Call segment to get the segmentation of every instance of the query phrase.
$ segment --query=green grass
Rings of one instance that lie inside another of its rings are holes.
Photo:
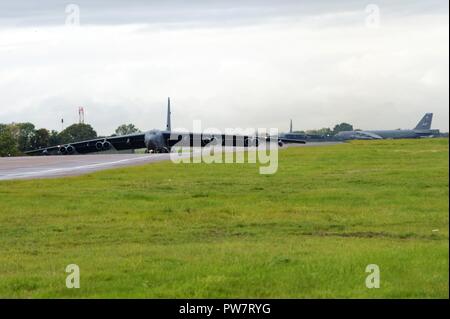
[[[284,298],[449,298],[448,177],[448,139],[424,139],[359,142],[321,147],[295,148],[280,151],[279,169],[276,175],[259,175],[256,164],[174,164],[167,162],[100,172],[84,176],[60,179],[0,182],[0,297],[41,298],[131,297],[168,298],[253,297]],[[65,266],[73,262],[81,268],[81,289],[65,288]],[[376,263],[381,269],[381,289],[365,288],[365,266]]]

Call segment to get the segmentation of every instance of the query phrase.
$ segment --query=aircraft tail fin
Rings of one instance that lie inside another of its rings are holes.
[[[167,120],[166,129],[167,131],[171,131],[171,118],[170,101],[170,96],[168,99],[167,116]]]
[[[433,113],[426,113],[422,119],[420,121],[415,128],[415,130],[427,130],[431,129],[431,126],[433,117]]]

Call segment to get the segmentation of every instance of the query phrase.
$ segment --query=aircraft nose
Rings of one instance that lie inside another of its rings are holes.
[[[146,140],[145,143],[147,147],[148,150],[153,150],[157,149],[158,145],[158,139],[156,135],[157,134],[149,134],[146,136]]]

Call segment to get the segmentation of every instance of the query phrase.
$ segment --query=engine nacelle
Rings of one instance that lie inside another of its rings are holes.
[[[210,143],[212,142],[212,139],[207,137],[203,137],[202,140],[202,146],[206,146],[211,144]]]
[[[76,150],[74,146],[70,145],[64,145],[66,146],[61,146],[59,149],[59,153],[63,155],[69,155],[74,154]],[[48,151],[46,150],[43,152],[48,154]]]
[[[252,138],[249,137],[245,137],[244,142],[244,146],[247,147],[255,147],[259,146],[259,138],[256,137]]]
[[[70,154],[68,155],[75,153],[75,147],[71,145],[68,145],[66,148],[67,154]]]
[[[67,148],[65,146],[61,146],[59,149],[59,151],[62,155],[66,155],[67,153]]]
[[[99,141],[98,141],[95,146],[98,151],[103,151],[110,150],[112,148],[112,144],[110,142],[106,141],[103,142]]]
[[[148,152],[156,152],[160,149],[164,147],[167,147],[167,141],[164,140],[164,137],[161,131],[157,130],[153,130],[148,132],[145,134],[145,144]],[[186,137],[189,142],[189,135],[182,137],[183,142]],[[181,134],[178,138],[179,140],[180,138]]]
[[[103,149],[103,143],[99,141],[99,142],[96,143],[96,149],[99,151]]]
[[[112,144],[110,142],[106,141],[104,143],[103,141],[102,148],[104,150],[110,150],[112,146]]]
[[[214,136],[213,135],[210,139],[210,140],[209,144],[211,145],[215,145],[214,146],[218,144],[218,141],[216,137]]]
[[[280,140],[278,140],[278,145],[279,147],[283,147],[284,143]]]

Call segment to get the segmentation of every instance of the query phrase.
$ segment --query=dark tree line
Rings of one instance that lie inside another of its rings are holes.
[[[35,124],[27,123],[0,124],[0,156],[16,156],[21,155],[26,151],[75,142],[85,140],[94,139],[98,137],[96,131],[88,124],[74,124],[66,128],[60,132],[43,128],[36,129]],[[141,132],[132,124],[123,124],[117,128],[114,135],[123,135]]]
[[[15,156],[20,155],[27,151],[62,144],[70,143],[82,139],[96,138],[97,134],[91,126],[87,124],[75,124],[68,127],[60,133],[54,130],[50,131],[44,128],[36,129],[34,124],[30,123],[14,123],[12,124],[0,124],[0,156]]]
[[[335,125],[333,129],[329,128],[324,128],[315,130],[301,131],[296,131],[296,133],[300,133],[313,135],[328,136],[333,136],[343,131],[353,131],[353,127],[351,124],[345,123],[342,123]]]
[[[15,156],[20,155],[27,151],[37,149],[64,144],[72,143],[78,141],[93,139],[97,138],[97,132],[88,124],[74,124],[59,132],[52,130],[51,131],[44,128],[36,129],[35,124],[28,123],[0,124],[0,156]],[[342,123],[336,125],[333,129],[327,128],[323,128],[318,130],[302,131],[297,132],[317,135],[332,136],[342,131],[349,131],[353,130],[353,126],[347,123]],[[132,124],[123,124],[118,127],[113,135],[126,135],[140,132],[141,131]]]

